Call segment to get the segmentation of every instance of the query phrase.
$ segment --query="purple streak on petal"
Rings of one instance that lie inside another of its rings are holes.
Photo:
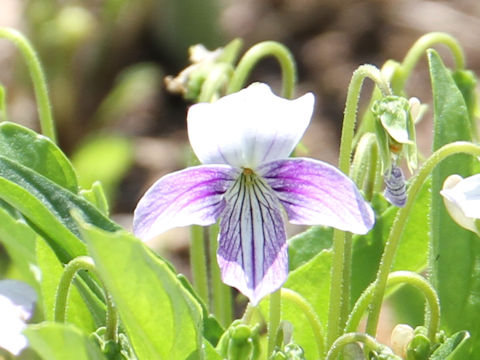
[[[236,288],[249,298],[252,305],[256,305],[265,296],[277,290],[285,282],[288,272],[288,259],[285,227],[281,211],[281,205],[272,190],[258,178],[242,175],[231,190],[227,192],[226,197],[227,205],[221,215],[218,252],[217,257],[221,271],[223,281],[227,284]]]
[[[362,197],[353,181],[336,168],[326,163],[312,159],[300,158],[292,158],[272,162],[261,165],[257,170],[258,172],[276,193],[287,212],[289,219],[292,223],[311,225],[323,225],[335,227],[341,230],[362,234],[367,233],[374,225],[374,212]]]
[[[173,227],[184,226],[193,224],[202,225],[209,225],[214,223],[225,206],[224,194],[234,183],[238,175],[238,171],[226,165],[209,165],[193,167],[167,175],[158,180],[146,193],[139,202],[134,213],[134,232],[137,237],[147,240]]]

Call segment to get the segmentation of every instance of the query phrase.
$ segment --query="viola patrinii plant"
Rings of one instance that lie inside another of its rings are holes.
[[[306,156],[309,150],[300,142],[315,114],[313,93],[297,97],[295,63],[288,49],[280,43],[268,41],[257,44],[242,54],[242,41],[237,39],[211,52],[201,45],[191,47],[190,66],[166,80],[168,90],[182,95],[189,103],[186,121],[192,157],[184,169],[164,176],[152,185],[140,199],[133,216],[133,234],[111,220],[107,196],[100,182],[81,187],[73,164],[56,143],[56,133],[43,68],[32,46],[20,32],[0,27],[0,36],[15,44],[29,67],[39,111],[41,134],[10,121],[7,89],[0,85],[0,240],[9,259],[0,281],[0,357],[26,359],[186,359],[190,360],[397,359],[419,360],[476,359],[480,351],[480,212],[480,148],[478,144],[476,75],[465,68],[464,52],[456,39],[445,33],[430,33],[416,41],[401,62],[389,60],[380,68],[363,64],[353,74],[347,93],[337,167]],[[190,226],[191,282],[164,258],[146,246],[153,237],[162,242],[162,232],[181,226]],[[425,94],[407,94],[405,85],[420,59],[427,57],[433,104],[420,103]],[[281,65],[281,92],[257,81],[246,82],[258,62],[272,55]],[[433,142],[430,150],[420,154],[415,127],[420,121],[433,123]],[[387,296],[396,320],[379,328],[379,313]],[[372,80],[375,87],[365,108],[357,108],[364,79]],[[450,70],[433,47],[444,44],[453,56],[454,64]],[[285,222],[304,225],[307,230],[291,236]]]

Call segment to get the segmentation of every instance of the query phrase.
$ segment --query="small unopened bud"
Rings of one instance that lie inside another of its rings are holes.
[[[393,330],[391,336],[391,347],[394,353],[402,357],[402,358],[406,358],[406,353],[409,343],[413,340],[414,336],[414,329],[408,325],[404,324],[397,324]]]
[[[414,121],[415,124],[417,120],[417,119],[421,114],[421,104],[419,99],[415,97],[411,97],[408,102],[409,102],[410,113],[412,118]]]

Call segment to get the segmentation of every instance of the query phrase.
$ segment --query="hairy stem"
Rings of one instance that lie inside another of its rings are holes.
[[[344,325],[343,321],[348,317],[349,296],[350,290],[351,258],[345,259],[345,253],[350,254],[351,241],[346,241],[346,237],[345,232],[335,229],[333,237],[333,248],[332,271],[330,293],[330,301],[327,337],[327,348],[331,345],[340,334],[341,329]],[[346,174],[349,174],[352,151],[352,145],[359,98],[363,82],[367,78],[372,79],[385,96],[391,93],[388,83],[383,78],[379,70],[375,67],[371,65],[362,65],[354,72],[349,86],[346,103],[341,139],[339,163],[339,169]],[[349,247],[347,250],[345,246]]]
[[[439,326],[440,314],[440,305],[438,296],[436,292],[428,281],[420,275],[416,273],[408,271],[398,271],[389,274],[386,286],[389,287],[401,284],[410,284],[420,291],[421,291],[424,296],[428,306],[428,315],[425,316],[425,325],[428,330],[428,336],[431,341],[435,341],[435,336]],[[354,308],[351,313],[344,332],[354,332],[358,327],[361,319],[373,297],[374,283],[372,283],[362,294],[356,303]]]
[[[4,38],[15,44],[20,51],[28,67],[33,84],[36,98],[41,128],[42,133],[56,143],[56,140],[55,124],[52,116],[51,107],[45,76],[39,59],[35,51],[29,41],[19,32],[10,28],[0,28],[0,38]]]
[[[233,93],[239,91],[245,84],[248,77],[255,66],[259,61],[268,56],[274,56],[278,61],[280,65],[282,73],[282,96],[286,98],[290,98],[293,96],[294,88],[296,81],[296,66],[293,57],[288,49],[282,44],[272,41],[266,41],[258,44],[249,49],[240,60],[235,70],[228,89],[227,93]]]
[[[85,270],[94,274],[100,278],[96,269],[92,258],[85,256],[81,256],[72,260],[66,265],[58,286],[56,294],[54,313],[54,319],[58,322],[65,322],[65,317],[70,286],[77,272],[81,270]],[[117,311],[114,305],[110,295],[107,291],[105,286],[102,284],[105,294],[105,298],[107,307],[105,340],[117,341],[118,317]]]
[[[298,293],[290,289],[282,288],[281,293],[282,298],[291,302],[295,304],[297,308],[303,312],[310,324],[317,345],[318,353],[318,358],[323,358],[325,354],[324,353],[325,351],[324,336],[321,324],[319,319],[312,305],[303,297]]]
[[[425,35],[418,39],[410,49],[406,55],[401,65],[397,70],[391,81],[391,83],[394,93],[397,94],[402,92],[406,82],[419,60],[424,56],[427,49],[435,45],[440,44],[446,45],[452,53],[457,69],[463,69],[465,65],[465,59],[462,47],[456,39],[447,33],[437,32],[433,32]]]

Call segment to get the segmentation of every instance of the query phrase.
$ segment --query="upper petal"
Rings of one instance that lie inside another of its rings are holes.
[[[309,93],[295,100],[288,100],[274,95],[268,86],[264,84],[256,83],[236,93],[221,98],[213,103],[203,103],[194,105],[190,107],[187,118],[189,139],[195,153],[202,163],[229,164],[236,167],[254,168],[261,163],[283,158],[289,155],[300,140],[310,121],[313,112],[314,98],[313,94]]]
[[[145,194],[140,200],[134,213],[134,232],[137,237],[147,240],[173,227],[184,226],[193,224],[202,225],[209,225],[214,223],[225,206],[224,194],[228,188],[232,186],[238,174],[237,170],[225,165],[199,166],[190,168],[167,175],[158,180]]]
[[[288,260],[285,227],[281,211],[281,205],[272,190],[258,178],[242,175],[231,189],[226,194],[227,205],[221,216],[219,239],[219,245],[217,257],[223,280],[226,284],[235,287],[246,296],[254,306],[266,295],[276,291],[285,282],[288,272]]]
[[[362,197],[353,181],[336,168],[326,163],[312,159],[300,158],[279,160],[262,165],[257,171],[273,189],[285,208],[291,223],[310,225],[322,225],[331,226],[346,231],[362,234],[367,233],[374,225],[374,212]]]

